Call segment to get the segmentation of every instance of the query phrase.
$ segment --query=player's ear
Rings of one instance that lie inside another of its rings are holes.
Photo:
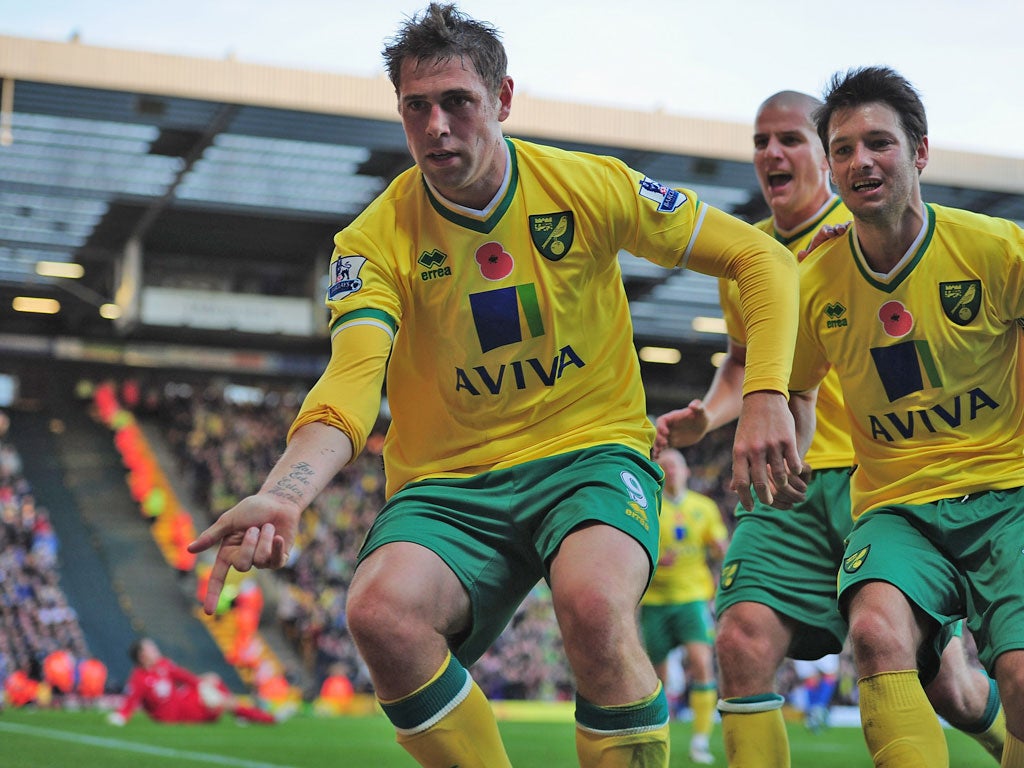
[[[511,77],[505,76],[499,89],[498,97],[499,102],[498,121],[505,121],[510,114],[512,98],[514,89],[514,83]]]
[[[920,173],[927,166],[929,158],[929,149],[928,136],[923,136],[915,152],[915,166]]]

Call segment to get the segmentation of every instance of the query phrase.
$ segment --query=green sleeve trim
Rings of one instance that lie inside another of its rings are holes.
[[[375,320],[389,327],[393,336],[398,330],[398,323],[396,319],[386,312],[375,309],[366,308],[352,311],[339,316],[332,324],[330,330],[332,334],[342,325],[359,320]]]

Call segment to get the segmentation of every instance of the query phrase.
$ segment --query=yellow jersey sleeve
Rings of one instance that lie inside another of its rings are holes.
[[[709,207],[690,256],[690,266],[696,270],[737,281],[743,324],[748,342],[748,352],[743,390],[744,394],[762,390],[778,391],[787,394],[797,330],[798,306],[798,282],[797,265],[789,251],[766,234],[723,212]]]
[[[323,374],[307,395],[288,433],[289,441],[297,429],[307,423],[321,422],[340,429],[349,437],[353,446],[352,458],[359,455],[378,416],[386,366],[392,343],[391,336],[375,323],[359,323],[351,320],[332,336],[332,356]]]

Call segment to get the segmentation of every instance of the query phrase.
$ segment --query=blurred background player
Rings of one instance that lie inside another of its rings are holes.
[[[803,714],[804,723],[809,730],[816,733],[826,728],[830,723],[831,703],[837,687],[841,656],[837,653],[823,656],[816,660],[795,659],[792,663],[798,682],[790,696],[790,703]]]
[[[272,715],[256,707],[248,706],[234,696],[218,676],[212,673],[196,675],[163,656],[154,640],[150,638],[141,638],[130,646],[129,654],[135,665],[127,683],[125,700],[120,708],[108,716],[108,722],[115,725],[124,725],[140,707],[154,720],[167,723],[194,723],[215,721],[226,712],[248,722],[267,724],[276,722]]]
[[[849,485],[854,459],[849,423],[837,377],[831,372],[819,386],[815,416],[815,432],[804,462],[814,470],[804,501],[785,511],[758,502],[751,511],[740,507],[716,597],[718,662],[723,735],[729,766],[789,766],[789,747],[782,710],[784,699],[776,690],[776,675],[786,656],[810,660],[841,651],[848,629],[837,607],[836,576],[843,558],[845,539],[852,526]],[[756,224],[796,255],[806,250],[819,230],[843,232],[852,215],[829,185],[827,160],[811,116],[821,102],[808,94],[784,90],[766,99],[758,109],[754,127],[754,169],[772,216]],[[739,298],[731,281],[720,280],[720,297],[729,335],[727,354],[704,398],[658,418],[658,445],[688,446],[737,417],[745,363],[745,332]],[[998,761],[1006,727],[995,684],[979,670],[968,665],[962,639],[952,636],[943,655],[940,675],[927,689],[936,710],[952,724],[973,735]]]
[[[668,681],[668,658],[670,651],[680,645],[684,646],[688,705],[693,714],[690,756],[695,763],[708,764],[715,762],[709,747],[717,696],[714,674],[713,645],[713,625],[709,602],[714,593],[714,578],[707,559],[720,562],[726,551],[728,533],[717,504],[710,498],[687,488],[691,472],[684,457],[678,450],[667,449],[660,452],[657,461],[666,474],[660,516],[659,553],[657,570],[641,603],[641,626],[646,649],[663,684]]]

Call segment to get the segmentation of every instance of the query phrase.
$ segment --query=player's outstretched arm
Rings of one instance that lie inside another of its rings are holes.
[[[344,432],[322,423],[314,422],[300,427],[293,435],[285,452],[271,471],[259,492],[244,499],[224,513],[189,545],[189,552],[198,553],[218,545],[217,555],[210,576],[204,607],[207,614],[214,613],[230,567],[243,572],[253,568],[280,568],[286,563],[297,532],[301,512],[305,509],[352,456],[352,443]]]
[[[797,447],[794,422],[785,395],[772,391],[754,391],[744,397],[733,448],[733,489],[746,509],[752,509],[754,493],[764,503],[773,504],[774,490],[786,488],[786,497],[800,499],[807,486],[801,474],[803,466]]]

